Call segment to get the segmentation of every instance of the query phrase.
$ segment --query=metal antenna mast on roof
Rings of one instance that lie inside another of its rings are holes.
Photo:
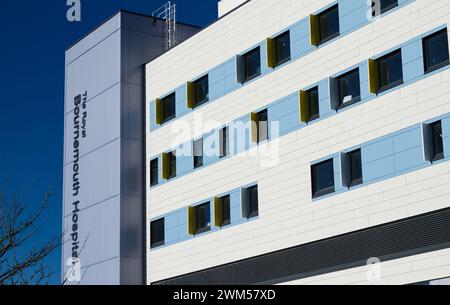
[[[175,46],[177,42],[176,37],[176,4],[172,4],[170,0],[164,5],[160,7],[160,8],[153,12],[152,16],[154,17],[163,19],[165,22],[164,31],[165,43],[164,41],[165,50],[169,50]]]

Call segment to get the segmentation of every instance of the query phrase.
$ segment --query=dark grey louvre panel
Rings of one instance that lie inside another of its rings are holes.
[[[303,245],[220,266],[205,270],[154,283],[158,285],[221,285],[274,284],[356,267],[364,266],[369,258],[376,257],[386,261],[423,253],[444,249],[450,247],[450,208],[398,221]]]

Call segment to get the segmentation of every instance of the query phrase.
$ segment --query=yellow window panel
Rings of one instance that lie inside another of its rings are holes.
[[[195,207],[188,207],[188,233],[191,235],[195,235],[196,233],[197,228],[196,219],[196,211]]]
[[[195,92],[195,84],[192,82],[187,82],[187,106],[190,110],[191,109],[195,107],[195,97],[196,99]]]
[[[162,156],[162,178],[164,179],[168,179],[170,175],[170,163],[169,156],[167,153],[163,153]]]
[[[163,121],[164,111],[164,109],[162,101],[160,99],[156,99],[155,103],[156,113],[156,124],[161,125]]]
[[[368,62],[369,85],[369,89],[370,93],[374,94],[378,93],[380,88],[379,83],[379,75],[378,62],[375,60],[369,59]]]
[[[310,37],[311,45],[316,46],[318,46],[320,42],[320,34],[319,17],[311,14],[309,19],[310,23]]]
[[[268,38],[266,39],[267,49],[267,66],[271,68],[275,68],[276,64],[276,50],[275,43],[274,39],[270,38]]]
[[[307,123],[309,119],[310,115],[309,112],[308,93],[307,91],[300,91],[300,108],[299,106],[300,112],[300,121],[304,123]]]
[[[214,197],[214,223],[216,227],[221,227],[223,223],[223,212],[222,199],[217,197]]]

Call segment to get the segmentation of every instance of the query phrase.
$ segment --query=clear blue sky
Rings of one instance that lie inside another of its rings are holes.
[[[78,23],[69,23],[66,19],[66,0],[52,0],[50,1],[2,1],[0,24],[2,43],[0,47],[1,68],[0,79],[0,159],[0,178],[6,176],[10,177],[10,186],[15,189],[25,188],[32,184],[32,188],[28,198],[30,203],[37,204],[49,187],[54,184],[55,195],[52,200],[52,208],[46,216],[44,239],[61,233],[62,177],[63,153],[63,110],[64,88],[64,52],[67,47],[119,10],[124,9],[150,15],[155,9],[164,4],[166,0],[81,0],[82,8],[82,21]],[[178,0],[173,2],[177,3],[177,19],[182,22],[204,26],[216,19],[217,13],[217,0]],[[60,251],[50,258],[50,262],[55,266],[57,273],[60,272]],[[58,283],[59,273],[51,282]]]

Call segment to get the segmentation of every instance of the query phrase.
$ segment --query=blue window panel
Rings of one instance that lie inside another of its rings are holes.
[[[392,176],[395,172],[395,162],[393,156],[389,156],[382,159],[377,160],[370,163],[366,163],[362,165],[363,171],[363,182],[372,182],[388,176]]]
[[[294,112],[287,115],[279,119],[279,130],[280,136],[286,135],[288,133],[292,131],[301,125],[298,112]]]
[[[371,97],[371,93],[369,91],[368,71],[368,66],[367,62],[365,62],[359,66],[360,82],[360,86],[361,100],[363,101],[368,99]]]
[[[192,171],[193,169],[193,158],[192,156],[189,156],[185,157],[177,157],[177,170],[176,168],[177,173],[177,177],[180,176],[184,175]]]
[[[444,154],[445,158],[449,158],[450,156],[450,117],[447,117],[442,119],[442,127],[443,137]]]
[[[224,65],[224,69],[225,73],[224,77],[234,76],[236,79],[236,60],[233,56],[233,58],[226,61],[223,65]]]
[[[273,69],[268,67],[267,64],[267,45],[265,41],[260,45],[260,49],[261,67],[261,75],[263,75],[273,70]]]
[[[324,117],[329,115],[333,113],[335,113],[335,111],[331,109],[330,104],[330,98],[329,100],[330,92],[329,84],[328,80],[324,80],[318,84],[319,98],[319,113],[321,117]]]
[[[406,45],[402,46],[402,60],[403,64],[406,64],[414,61],[419,59],[423,60],[423,54],[422,39],[414,39],[406,44]]]
[[[421,147],[422,145],[422,133],[421,126],[417,126],[410,130],[405,131],[395,135],[394,136],[393,140],[394,144],[394,153],[398,153],[401,152],[417,147]]]
[[[421,145],[412,149],[399,153],[395,155],[395,164],[396,174],[400,174],[406,171],[425,165],[426,163],[423,156],[423,149]]]
[[[168,229],[166,227],[165,234],[165,243],[168,244],[176,242],[180,239],[179,234],[179,228],[177,227],[176,227]]]
[[[151,101],[149,106],[150,116],[150,131],[153,131],[159,128],[159,125],[156,124],[156,101]]]
[[[178,118],[182,116],[188,112],[190,110],[187,108],[186,97],[187,91],[186,84],[184,84],[184,85],[177,88],[175,92],[176,94],[176,117]]]
[[[219,139],[218,134],[214,131],[208,133],[204,135],[203,139],[203,163],[204,165],[208,165],[213,163],[219,160],[219,150],[218,143]]]
[[[366,0],[340,0],[339,3],[340,27],[341,35],[345,34],[358,28],[363,26],[368,23],[367,16],[369,8],[366,3]]]
[[[175,227],[179,226],[179,216],[177,212],[173,212],[175,213],[170,214],[165,217],[165,229],[171,229]]]
[[[221,80],[210,86],[209,91],[210,100],[215,100],[220,98],[225,95],[225,80]]]
[[[333,156],[334,177],[335,188],[335,192],[337,193],[343,190],[344,190],[348,189],[342,186],[341,163],[341,161],[340,154],[337,154]]]
[[[296,95],[281,100],[275,104],[269,105],[270,121],[274,120],[278,121],[279,120],[287,115],[294,113],[298,114],[298,94],[294,94]]]
[[[297,58],[301,57],[305,55],[309,52],[314,49],[310,43],[309,22],[309,18],[305,18],[295,24],[290,28],[291,46],[291,54],[292,58]]]
[[[225,66],[226,65],[222,64],[212,70],[208,73],[209,83],[210,87],[215,84],[225,79]]]
[[[410,82],[424,75],[424,70],[423,59],[418,59],[416,60],[403,65],[403,79],[405,83]]]
[[[227,94],[237,89],[241,85],[237,82],[237,78],[236,75],[232,74],[232,75],[226,77],[224,83],[224,94]]]
[[[394,154],[393,136],[390,136],[382,140],[376,141],[376,142],[364,145],[361,149],[362,155],[362,164],[368,163],[391,156]]]

